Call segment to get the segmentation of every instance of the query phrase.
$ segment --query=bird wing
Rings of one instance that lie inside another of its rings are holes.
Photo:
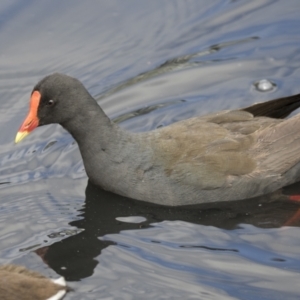
[[[215,189],[228,186],[235,182],[239,182],[244,179],[248,181],[250,177],[269,176],[277,176],[287,171],[300,160],[300,132],[299,128],[300,116],[296,116],[286,120],[281,119],[300,106],[300,94],[256,104],[240,110],[223,111],[182,121],[156,131],[153,142],[158,165],[163,165],[165,174],[172,180],[203,189]]]
[[[259,170],[260,169],[265,172],[270,172],[277,173],[282,175],[298,164],[300,161],[300,115],[297,115],[291,118],[255,133],[257,142],[253,150],[254,155],[258,158],[255,159],[260,162]]]
[[[156,132],[155,135],[160,134],[153,139],[157,165],[163,165],[165,174],[172,180],[183,183],[203,189],[215,189],[226,185],[229,176],[237,176],[249,174],[256,168],[256,161],[249,155],[248,150],[252,147],[255,142],[254,137],[250,134],[259,127],[257,124],[253,125],[253,117],[250,113],[238,111],[232,111],[230,112],[224,112],[200,118],[195,118],[176,123],[171,126],[166,127]],[[248,126],[252,128],[245,133],[241,133],[239,129]],[[233,122],[237,124],[233,129],[227,126]]]

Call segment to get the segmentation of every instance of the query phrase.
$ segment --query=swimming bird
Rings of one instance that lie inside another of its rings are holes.
[[[0,266],[0,299],[3,300],[49,300],[58,300],[63,298],[67,290],[66,283],[63,277],[61,277],[55,280],[50,279],[36,272],[27,269],[24,267],[10,264],[6,265]]]
[[[246,108],[222,111],[177,122],[149,132],[133,133],[125,130],[110,120],[95,100],[79,80],[63,74],[55,73],[44,78],[35,85],[31,94],[29,113],[18,131],[15,141],[17,143],[37,127],[57,122],[70,133],[78,144],[82,157],[87,175],[92,182],[106,190],[131,198],[163,205],[173,206],[245,199],[269,193],[289,184],[296,182],[300,177],[300,114],[284,119],[293,111],[300,106],[300,94],[253,105]]]

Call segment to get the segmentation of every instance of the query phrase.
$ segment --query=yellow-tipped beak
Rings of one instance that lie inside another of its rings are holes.
[[[37,116],[37,112],[41,96],[41,95],[38,91],[34,91],[31,96],[29,113],[28,114],[20,128],[17,134],[15,139],[15,143],[17,143],[24,139],[25,137],[39,125],[39,120]]]
[[[26,131],[21,132],[19,131],[16,136],[15,139],[15,143],[17,143],[24,139],[29,133],[30,132]]]

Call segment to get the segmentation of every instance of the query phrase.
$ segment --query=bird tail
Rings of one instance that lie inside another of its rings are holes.
[[[281,119],[286,118],[289,114],[295,110],[300,107],[300,94],[299,94],[291,96],[280,98],[277,99],[255,104],[251,106],[242,109],[240,110],[246,111],[252,114],[256,117],[259,116],[263,116],[272,118]]]

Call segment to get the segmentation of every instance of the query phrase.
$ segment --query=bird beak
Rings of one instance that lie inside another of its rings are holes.
[[[32,131],[39,125],[39,120],[37,116],[38,108],[40,101],[41,95],[38,91],[34,91],[31,96],[30,103],[30,107],[29,112],[27,116],[19,129],[15,139],[15,143],[19,142],[23,139]]]

